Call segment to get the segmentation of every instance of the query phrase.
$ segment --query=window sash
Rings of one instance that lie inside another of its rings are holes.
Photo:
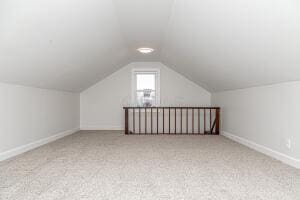
[[[132,72],[132,102],[134,106],[137,106],[139,103],[137,94],[138,92],[142,92],[145,90],[138,90],[137,87],[137,75],[150,74],[156,75],[155,76],[155,87],[154,91],[152,88],[151,92],[154,92],[154,99],[153,106],[159,106],[160,102],[160,73],[159,69],[148,69],[150,70],[144,69],[133,69]]]

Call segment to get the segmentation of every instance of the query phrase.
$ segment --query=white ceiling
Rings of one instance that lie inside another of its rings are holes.
[[[171,12],[174,0],[114,0],[116,7],[117,15],[118,15],[122,33],[128,48],[131,52],[131,56],[134,61],[140,60],[141,61],[160,61],[160,51],[162,42],[164,38],[165,33]],[[137,52],[136,49],[143,46],[153,48],[156,50],[153,54],[145,56]]]
[[[4,0],[0,0],[0,81],[10,82],[44,88],[50,88],[71,91],[81,91],[115,71],[129,62],[129,52],[121,33],[119,21],[116,15],[115,6],[111,0]]]
[[[175,4],[163,49],[162,56],[162,60],[179,72],[212,91],[217,91],[249,87],[294,80],[300,80],[300,1],[294,0],[177,0]]]
[[[300,3],[294,0],[162,0],[13,0],[0,0],[0,81],[40,87],[79,92],[85,89],[132,61],[160,61],[164,63],[210,91],[219,91],[294,80],[300,80]],[[149,46],[157,50],[151,55],[141,55],[136,52],[137,47]]]

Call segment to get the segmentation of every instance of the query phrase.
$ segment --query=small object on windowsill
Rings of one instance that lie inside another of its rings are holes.
[[[152,106],[151,102],[144,102],[143,106],[146,107],[152,107]]]
[[[151,94],[152,90],[150,89],[144,89],[143,92],[143,106],[146,107],[152,107],[152,101]]]

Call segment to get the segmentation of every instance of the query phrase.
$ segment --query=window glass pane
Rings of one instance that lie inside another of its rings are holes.
[[[137,90],[143,90],[148,89],[155,90],[155,74],[137,74],[136,76],[136,80]]]
[[[137,101],[138,106],[143,106],[141,107],[145,106],[146,107],[155,106],[156,97],[155,92],[156,91],[149,91],[151,92],[145,91],[139,91],[136,93]]]

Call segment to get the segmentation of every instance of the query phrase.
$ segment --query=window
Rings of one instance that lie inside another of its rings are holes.
[[[158,106],[160,101],[160,95],[159,80],[160,74],[158,69],[152,69],[148,70],[144,69],[139,69],[137,70],[133,70],[132,85],[132,93],[133,103],[135,106],[148,107],[154,106]]]

